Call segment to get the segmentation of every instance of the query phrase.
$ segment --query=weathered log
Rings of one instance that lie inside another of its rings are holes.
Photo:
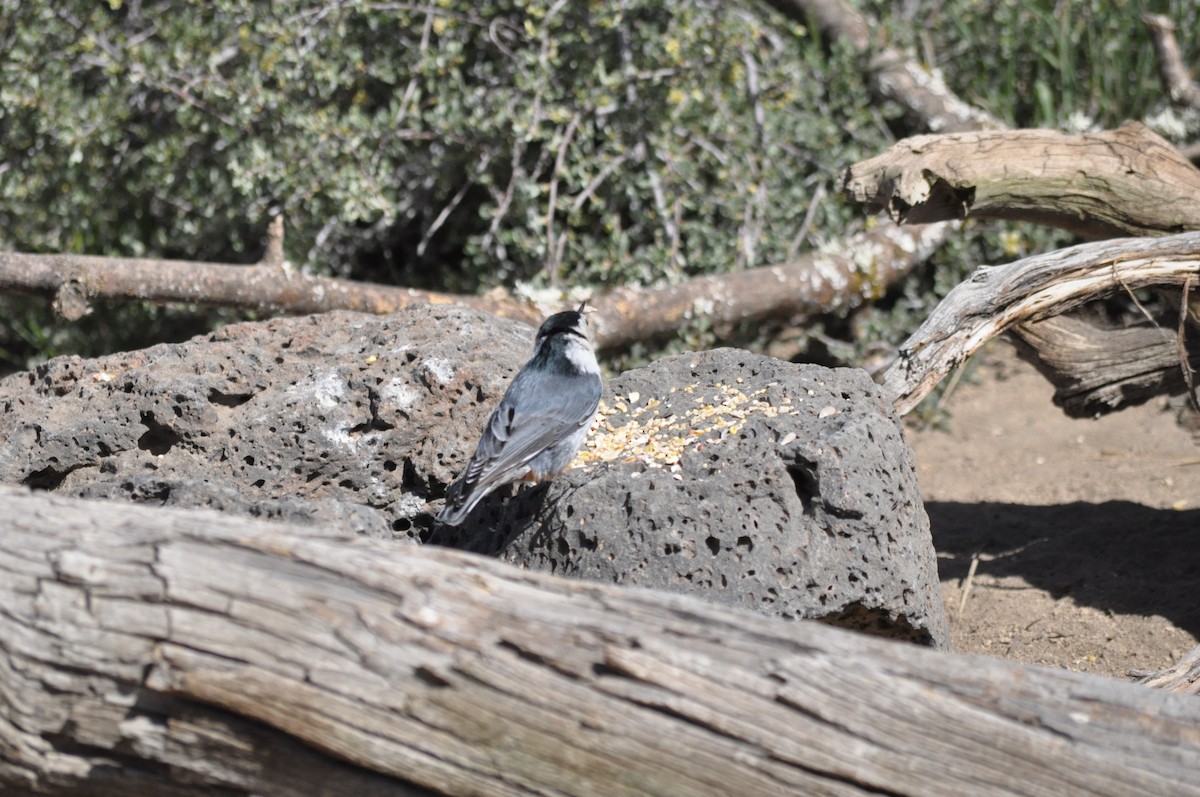
[[[1084,244],[992,267],[982,266],[968,279],[954,288],[900,348],[896,360],[883,376],[884,391],[901,415],[907,413],[943,378],[990,339],[1017,325],[1054,316],[1113,293],[1148,288],[1183,288],[1200,280],[1200,232],[1190,232],[1162,238],[1130,238]],[[1097,379],[1101,383],[1122,379],[1124,375],[1117,373]]]
[[[898,223],[920,223],[968,217],[1023,220],[1063,228],[1089,239],[1128,235],[1161,235],[1200,228],[1200,172],[1175,147],[1136,121],[1110,131],[1072,136],[1049,130],[1024,130],[917,136],[901,141],[879,156],[850,166],[842,175],[842,192],[874,213],[884,209]]]
[[[1085,317],[1065,314],[1039,321],[1019,324],[1012,331],[1022,357],[1032,363],[1055,388],[1053,402],[1070,417],[1092,417],[1140,404],[1161,395],[1178,395],[1189,391],[1199,379],[1194,375],[1200,371],[1200,335],[1191,323],[1167,327],[1147,320],[1125,327],[1112,327]],[[1188,349],[1187,365],[1192,374],[1185,374],[1180,342]]]
[[[69,320],[85,316],[94,301],[186,302],[287,314],[306,314],[345,309],[385,315],[419,303],[442,304],[455,303],[536,325],[544,315],[562,308],[558,305],[540,308],[498,290],[483,296],[448,294],[292,273],[277,264],[239,265],[182,261],[0,252],[0,291],[53,297],[55,308]],[[863,303],[882,294],[943,243],[952,229],[945,224],[909,228],[881,227],[785,263],[699,277],[663,287],[620,287],[594,298],[592,322],[600,348],[611,349],[675,334],[691,323],[734,324],[788,316],[811,316]]]
[[[920,794],[1195,794],[1200,758],[1200,702],[1100,678],[988,659],[957,657],[809,623],[793,623],[711,606],[692,598],[556,579],[472,556],[202,512],[128,507],[3,490],[0,497],[6,532],[0,538],[0,784],[6,794],[490,794],[503,795]]]

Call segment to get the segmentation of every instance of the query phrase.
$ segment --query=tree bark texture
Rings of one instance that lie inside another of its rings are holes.
[[[1154,46],[1159,67],[1160,80],[1164,90],[1174,104],[1200,109],[1200,85],[1193,80],[1183,61],[1175,35],[1176,26],[1168,16],[1147,13],[1141,17],[1149,32]]]
[[[1191,232],[1157,239],[1145,238],[1119,239],[1090,243],[1022,259],[1002,266],[979,268],[969,279],[955,287],[899,349],[896,361],[889,367],[883,378],[884,391],[900,414],[909,413],[940,380],[993,337],[1017,325],[1049,318],[1116,292],[1149,288],[1196,288],[1200,283],[1200,232]],[[1173,337],[1175,329],[1167,329],[1160,342],[1175,356],[1162,361],[1164,369],[1181,372],[1183,358]],[[1090,375],[1093,390],[1106,385],[1117,385],[1130,374],[1120,369]],[[1105,401],[1088,404],[1099,411]],[[1072,378],[1068,373],[1062,379],[1068,383]],[[1060,353],[1055,358],[1071,360]]]
[[[53,297],[57,311],[69,319],[83,317],[94,300],[121,301],[186,302],[294,314],[306,314],[341,309],[382,314],[393,312],[415,303],[457,303],[534,325],[562,306],[539,308],[498,291],[480,297],[439,293],[291,273],[280,265],[242,265],[66,255],[0,253],[0,290]],[[717,325],[760,321],[771,317],[812,316],[841,307],[853,307],[881,294],[939,247],[951,230],[943,224],[908,228],[879,228],[784,264],[696,278],[660,288],[617,288],[595,297],[590,303],[597,311],[591,319],[601,349],[616,349],[635,342],[673,335],[688,324],[702,322]]]
[[[1111,327],[1084,316],[1066,314],[1018,325],[1013,330],[1019,351],[1055,386],[1054,403],[1072,417],[1092,417],[1143,403],[1157,396],[1182,394],[1194,390],[1200,376],[1200,326],[1187,322],[1167,327],[1155,321],[1144,320],[1126,327]],[[1200,286],[1199,277],[1193,285]]]
[[[558,579],[474,556],[215,514],[61,499],[2,489],[0,507],[8,526],[0,541],[0,784],[6,794],[318,794],[661,795],[903,794],[926,795],[1196,794],[1200,755],[1200,702],[1091,676],[937,653],[822,626],[741,613],[685,597]]]
[[[968,217],[1023,220],[1066,229],[1086,238],[1162,235],[1200,228],[1200,171],[1163,139],[1136,121],[1114,130],[1073,136],[1045,129],[918,136],[901,141],[883,154],[849,167],[842,176],[844,194],[873,212],[885,209],[897,223],[919,223]]]
[[[940,74],[927,68],[910,55],[872,40],[871,28],[879,29],[877,23],[844,0],[768,0],[769,4],[786,17],[804,25],[814,25],[826,39],[839,41],[850,47],[862,60],[871,91],[880,100],[894,102],[901,107],[906,121],[912,129],[948,133],[1001,128],[1002,124],[983,111],[965,102],[950,90]]]
[[[280,264],[242,265],[169,260],[69,255],[49,255],[0,252],[0,291],[53,297],[56,310],[71,321],[87,313],[93,301],[123,301],[180,302],[300,315],[342,309],[373,313],[390,313],[416,303],[459,303],[505,317],[537,324],[540,317],[537,309],[508,298],[478,297],[433,292],[294,273]]]

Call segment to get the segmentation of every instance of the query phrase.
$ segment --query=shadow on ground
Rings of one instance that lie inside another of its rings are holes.
[[[973,555],[981,555],[977,574],[1000,578],[1016,576],[1058,598],[1069,596],[1076,603],[1119,614],[1160,615],[1193,635],[1200,635],[1200,605],[1194,597],[1200,593],[1200,510],[1156,509],[1127,501],[1081,502],[1050,506],[991,503],[930,502],[926,505],[938,554],[941,580],[965,578]]]

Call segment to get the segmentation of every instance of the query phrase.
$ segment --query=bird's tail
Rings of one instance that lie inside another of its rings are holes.
[[[459,526],[485,493],[474,489],[474,485],[468,485],[461,479],[450,486],[447,493],[445,505],[435,518],[440,522],[452,526]]]

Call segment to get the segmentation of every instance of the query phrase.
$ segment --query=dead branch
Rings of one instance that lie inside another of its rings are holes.
[[[811,623],[784,621],[718,607],[692,598],[554,578],[470,555],[202,512],[107,504],[0,490],[0,513],[8,519],[0,548],[0,782],[5,794],[238,795],[531,795],[892,794],[902,795],[1193,794],[1200,761],[1200,702],[1096,677],[929,651]]]
[[[1167,16],[1147,13],[1141,17],[1149,32],[1154,46],[1159,68],[1160,79],[1164,90],[1174,104],[1200,109],[1200,85],[1194,81],[1184,64],[1174,33],[1176,29],[1174,22]]]
[[[83,317],[95,300],[179,302],[253,309],[274,313],[303,314],[343,309],[380,314],[394,312],[413,303],[458,303],[532,324],[561,307],[537,308],[499,291],[481,297],[430,292],[294,273],[280,264],[240,265],[66,255],[37,255],[0,252],[0,291],[53,296],[56,309],[69,319]],[[940,225],[912,228],[882,228],[784,264],[696,278],[664,288],[618,288],[593,300],[599,345],[607,350],[670,335],[689,323],[732,324],[774,317],[810,316],[857,304],[884,291],[939,246],[949,232]]]
[[[1160,395],[1179,395],[1189,391],[1189,386],[1180,364],[1190,361],[1192,369],[1200,364],[1200,339],[1193,330],[1186,338],[1187,348],[1180,347],[1177,329],[1168,329],[1155,321],[1145,320],[1128,326],[1112,327],[1083,314],[1070,313],[1014,326],[1012,332],[1022,357],[1032,363],[1055,388],[1053,402],[1070,417],[1093,417],[1140,404]]]
[[[994,267],[982,267],[951,291],[921,326],[901,347],[896,361],[886,372],[883,382],[885,392],[901,415],[908,412],[945,376],[996,335],[1015,326],[1055,316],[1106,295],[1148,287],[1181,287],[1200,274],[1200,232],[1190,232],[1162,238],[1119,239],[1080,245]],[[1174,329],[1170,329],[1163,343],[1174,351]],[[1171,366],[1178,375],[1179,364],[1176,358]]]
[[[929,70],[909,55],[872,40],[870,31],[879,27],[874,21],[843,0],[768,0],[769,4],[786,17],[805,25],[814,24],[827,39],[844,41],[865,61],[868,80],[872,91],[879,98],[896,102],[903,110],[907,121],[912,128],[940,133],[998,129],[1004,126],[989,115],[963,101],[952,92],[937,72]]]
[[[611,349],[675,333],[682,327],[703,321],[716,325],[758,321],[773,317],[809,317],[857,305],[882,294],[945,241],[952,228],[940,224],[913,228],[882,227],[841,242],[836,246],[808,254],[786,264],[748,269],[728,274],[697,277],[676,285],[654,289],[619,287],[596,299],[595,323],[602,347]]]
[[[1063,228],[1090,239],[1127,235],[1159,235],[1200,228],[1200,172],[1177,149],[1140,123],[1128,123],[1115,130],[1074,136],[1046,130],[1024,130],[913,137],[900,142],[883,154],[849,167],[842,175],[842,190],[851,200],[865,204],[870,213],[885,209],[897,223],[919,223],[968,217],[1024,220]]]
[[[531,307],[504,296],[463,296],[298,274],[278,265],[243,265],[167,260],[71,255],[47,255],[0,252],[0,292],[41,295],[55,299],[56,307],[68,320],[74,320],[89,312],[93,301],[147,301],[159,303],[176,302],[257,310],[270,313],[304,314],[343,309],[372,313],[390,313],[415,303],[460,303],[502,316],[536,323],[539,314]]]
[[[1200,695],[1200,645],[1190,651],[1173,666],[1157,672],[1143,673],[1132,673],[1138,676],[1138,682],[1148,686],[1189,695]]]

